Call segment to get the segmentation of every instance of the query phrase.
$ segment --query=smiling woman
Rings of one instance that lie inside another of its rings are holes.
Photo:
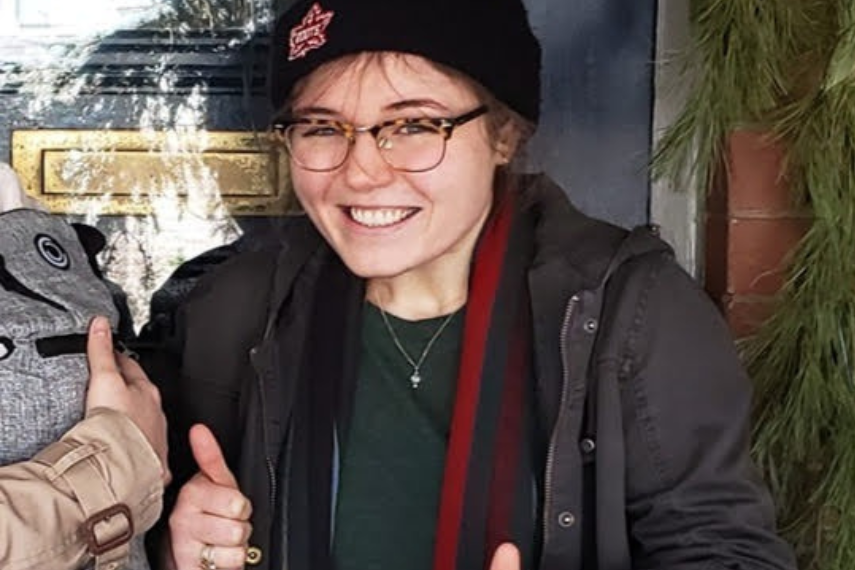
[[[487,110],[468,83],[443,73],[423,57],[391,55],[362,55],[334,74],[321,70],[307,79],[291,104],[291,114],[300,120],[343,119],[359,125],[379,125],[378,134],[395,129],[386,137],[337,137],[348,143],[337,167],[320,172],[305,168],[292,151],[292,181],[297,198],[318,229],[354,273],[365,278],[400,277],[414,287],[434,292],[421,303],[403,304],[392,289],[379,280],[369,284],[369,298],[384,301],[391,312],[410,319],[425,318],[458,310],[466,299],[467,271],[460,271],[469,264],[476,240],[493,204],[493,183],[496,169],[505,159],[509,141],[490,141],[483,117]],[[444,132],[437,128],[411,129],[419,120],[448,124]],[[314,161],[326,158],[315,154]]]
[[[290,219],[281,246],[235,258],[204,277],[180,311],[177,328],[145,362],[162,384],[174,434],[175,489],[170,504],[165,567],[215,569],[249,565],[296,570],[515,570],[737,567],[790,570],[792,554],[775,535],[772,504],[763,485],[754,475],[746,444],[751,391],[724,326],[709,300],[676,264],[669,248],[644,227],[630,232],[584,216],[546,176],[520,174],[518,159],[540,116],[540,50],[521,0],[361,0],[300,0],[276,22],[271,69],[272,137],[289,152],[293,189],[307,215]]]

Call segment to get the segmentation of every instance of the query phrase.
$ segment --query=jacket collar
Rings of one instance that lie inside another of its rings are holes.
[[[526,180],[525,193],[530,197],[528,202],[536,221],[536,255],[531,267],[533,274],[556,278],[569,283],[571,290],[593,289],[600,283],[611,259],[628,232],[623,229],[603,221],[589,217],[574,207],[562,189],[544,175],[536,175]]]

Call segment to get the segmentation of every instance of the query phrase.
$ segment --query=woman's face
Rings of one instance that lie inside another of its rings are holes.
[[[312,172],[291,163],[292,182],[299,200],[317,228],[354,273],[366,278],[385,278],[408,274],[426,276],[458,266],[466,268],[481,228],[491,209],[495,166],[506,161],[488,138],[483,116],[457,127],[448,141],[443,161],[432,170],[417,173],[397,171],[384,160],[371,133],[358,134],[345,163],[331,172]],[[294,117],[341,120],[357,126],[371,126],[391,119],[428,117],[451,118],[469,112],[481,105],[473,91],[465,82],[444,73],[417,56],[361,57],[335,74],[316,72],[308,77],[292,105]]]

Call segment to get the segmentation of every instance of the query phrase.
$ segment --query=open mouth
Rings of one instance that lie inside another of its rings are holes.
[[[389,227],[400,223],[416,214],[421,209],[417,208],[369,208],[348,207],[343,208],[351,220],[364,227],[375,228]]]

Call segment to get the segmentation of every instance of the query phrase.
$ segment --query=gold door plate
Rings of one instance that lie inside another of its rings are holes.
[[[132,215],[149,215],[159,207],[177,207],[190,209],[198,215],[268,216],[285,214],[294,208],[285,158],[268,144],[264,134],[248,132],[169,131],[153,132],[125,130],[17,130],[12,133],[11,162],[19,175],[25,190],[51,212],[65,214]]]

